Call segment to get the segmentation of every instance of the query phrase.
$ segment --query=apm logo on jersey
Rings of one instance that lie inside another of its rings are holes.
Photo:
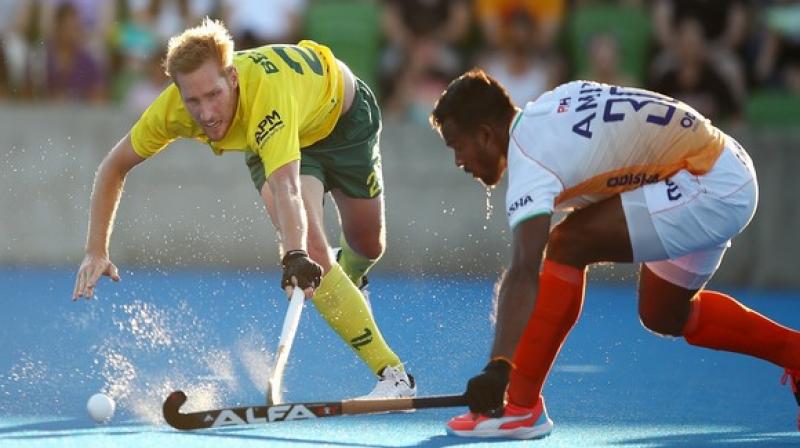
[[[205,418],[206,421],[213,419],[212,427],[251,424],[257,424],[270,422],[308,419],[317,418],[317,416],[302,404],[288,404],[266,407],[266,416],[256,416],[254,407],[247,407],[243,417],[231,409],[223,409],[215,418],[212,414],[208,414]]]
[[[274,110],[265,116],[259,123],[255,135],[256,144],[260,146],[262,142],[269,138],[276,131],[284,126],[284,122],[277,110]]]
[[[520,208],[532,202],[533,201],[532,197],[528,194],[518,199],[508,207],[507,216],[509,217],[516,211]]]

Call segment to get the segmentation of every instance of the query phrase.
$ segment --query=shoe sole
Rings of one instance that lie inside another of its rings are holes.
[[[483,430],[479,432],[475,431],[461,431],[452,429],[447,427],[448,434],[461,437],[480,438],[502,438],[526,440],[545,438],[551,434],[554,426],[552,421],[548,418],[545,423],[529,428],[519,428],[512,430]]]

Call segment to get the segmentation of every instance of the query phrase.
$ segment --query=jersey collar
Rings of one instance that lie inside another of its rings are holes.
[[[513,132],[522,117],[522,109],[518,108],[515,108],[516,112],[511,125],[509,129],[509,134]]]

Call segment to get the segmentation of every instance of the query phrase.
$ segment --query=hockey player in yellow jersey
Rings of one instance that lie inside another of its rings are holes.
[[[746,354],[769,361],[783,368],[800,405],[800,333],[778,324],[748,308],[726,294],[705,289],[731,242],[748,224],[759,200],[755,169],[745,149],[685,103],[654,92],[584,81],[565,83],[519,109],[514,106],[500,83],[476,69],[453,81],[439,99],[431,115],[431,123],[453,151],[455,165],[487,185],[495,185],[508,170],[507,215],[513,234],[511,263],[500,285],[494,341],[486,368],[467,383],[466,396],[471,411],[447,422],[449,433],[470,437],[538,438],[548,435],[553,427],[541,395],[544,382],[561,347],[582,309],[587,265],[599,262],[640,262],[639,317],[644,327],[657,334],[681,337],[691,345]],[[551,229],[551,215],[557,208],[572,212]]]
[[[358,287],[363,286],[366,272],[383,254],[385,242],[383,188],[379,150],[380,112],[371,90],[324,46],[308,40],[295,45],[272,45],[235,52],[232,39],[221,22],[205,19],[202,24],[170,39],[163,68],[173,81],[149,107],[124,138],[109,152],[98,169],[93,190],[85,257],[78,271],[73,298],[92,297],[99,278],[104,275],[118,282],[119,274],[109,255],[109,239],[124,180],[130,169],[164,149],[173,139],[191,138],[207,144],[216,155],[233,151],[244,152],[252,179],[281,238],[283,252],[281,288],[300,287],[330,325],[378,377],[378,383],[368,398],[389,398],[415,396],[414,378],[407,374],[398,356],[386,344]],[[330,250],[323,227],[323,195],[330,190],[342,218],[341,250],[336,255]]]

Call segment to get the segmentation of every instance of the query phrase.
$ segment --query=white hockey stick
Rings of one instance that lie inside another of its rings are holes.
[[[293,342],[299,322],[305,299],[303,290],[296,286],[293,291],[285,318],[283,324],[278,347],[275,356],[275,364],[267,385],[266,397],[268,405],[282,404],[282,383],[284,371]]]

